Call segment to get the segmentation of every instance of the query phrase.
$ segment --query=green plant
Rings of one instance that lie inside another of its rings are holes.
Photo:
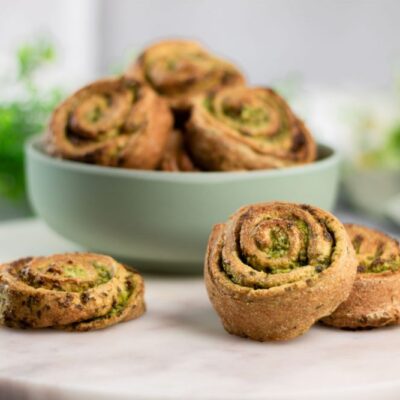
[[[367,105],[360,104],[359,106],[346,109],[345,117],[347,122],[352,128],[355,135],[356,155],[355,161],[361,167],[372,169],[377,169],[400,170],[400,75],[394,85],[393,91],[379,97],[379,103],[375,103]],[[382,114],[382,110],[388,111]],[[391,106],[394,106],[393,111]]]
[[[61,98],[61,90],[55,89],[46,91],[40,90],[35,81],[35,76],[37,72],[55,60],[55,53],[53,45],[48,41],[42,39],[21,45],[16,54],[18,71],[15,78],[9,82],[10,87],[18,90],[18,95],[13,99],[0,101],[0,195],[15,199],[22,198],[25,193],[24,152],[24,142],[31,136],[44,130],[49,115]]]
[[[370,167],[374,167],[394,169],[400,169],[400,123],[399,123],[393,127],[382,146],[375,150],[367,152],[362,156],[362,162],[364,166]]]

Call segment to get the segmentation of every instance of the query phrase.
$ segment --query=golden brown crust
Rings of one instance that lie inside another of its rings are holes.
[[[278,168],[308,163],[314,161],[316,157],[316,145],[314,140],[304,123],[295,116],[284,99],[271,89],[265,88],[234,87],[222,89],[214,93],[198,97],[194,102],[190,120],[187,125],[188,131],[188,146],[194,159],[199,166],[205,169],[226,171],[233,170],[246,170]]]
[[[177,130],[173,130],[170,134],[166,148],[162,158],[160,166],[160,170],[164,171],[175,172],[181,171],[182,172],[192,172],[198,170],[192,161],[186,149],[184,141],[183,133]]]
[[[211,302],[219,315],[226,330],[231,333],[261,341],[290,339],[305,333],[315,321],[331,313],[349,295],[356,272],[356,261],[353,248],[342,224],[331,214],[315,207],[281,202],[274,202],[247,206],[240,209],[225,223],[215,226],[209,239],[204,269],[206,285]]]
[[[167,141],[173,122],[172,115],[166,102],[154,93],[151,89],[136,81],[123,78],[109,78],[96,81],[84,87],[66,99],[53,113],[50,123],[47,138],[47,148],[50,154],[69,159],[93,163],[101,165],[141,169],[154,169],[159,163]]]
[[[184,110],[190,108],[191,99],[196,95],[225,86],[241,85],[245,83],[245,79],[235,66],[210,54],[198,42],[183,40],[164,40],[146,48],[136,62],[131,66],[126,75],[147,83],[159,94],[168,100],[171,107],[177,110]]]
[[[110,257],[92,253],[75,253],[23,259],[11,263],[0,265],[0,320],[5,326],[21,328],[40,328],[51,327],[67,330],[82,331],[105,328],[116,323],[138,317],[145,311],[144,298],[144,283],[140,275],[135,271],[129,270]]]
[[[396,240],[381,232],[360,225],[346,224],[345,226],[355,249],[358,261],[358,271],[350,297],[336,309],[334,313],[322,320],[324,324],[340,328],[357,329],[380,327],[400,323],[400,246]]]

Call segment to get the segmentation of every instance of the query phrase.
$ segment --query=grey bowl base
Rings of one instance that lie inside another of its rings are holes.
[[[200,262],[196,263],[190,262],[174,262],[159,260],[147,260],[131,258],[122,257],[112,254],[106,253],[128,267],[136,268],[139,272],[153,274],[170,276],[177,275],[199,276],[203,274],[203,264]],[[91,248],[91,252],[100,253],[102,252]]]

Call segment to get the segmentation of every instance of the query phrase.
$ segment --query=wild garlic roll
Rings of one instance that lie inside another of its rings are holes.
[[[96,81],[84,87],[66,99],[54,112],[50,121],[47,146],[50,153],[64,158],[109,166],[115,166],[139,169],[154,169],[160,162],[173,122],[172,115],[165,100],[156,95],[151,89],[136,81],[124,78],[110,78]]]
[[[0,320],[5,326],[20,328],[43,328],[50,327],[72,331],[84,331],[104,328],[122,321],[126,321],[140,316],[145,312],[144,295],[144,285],[143,280],[137,272],[129,270],[110,257],[91,253],[75,253],[22,259],[6,264],[0,265]]]
[[[353,244],[358,261],[358,272],[350,296],[329,316],[322,320],[325,324],[341,328],[357,329],[379,327],[389,325],[399,324],[400,320],[400,246],[398,241],[379,231],[361,225],[347,224],[345,226]]]
[[[271,89],[258,87],[232,87],[222,89],[215,92],[206,94],[195,99],[190,119],[187,125],[188,131],[188,145],[195,162],[204,169],[224,171],[235,170],[248,170],[278,168],[308,163],[316,160],[316,144],[308,129],[300,119],[296,117],[284,99]]]
[[[224,224],[219,224],[214,227],[210,236],[205,263],[205,281],[209,297],[225,328],[229,333],[261,341],[291,339],[304,333],[319,319],[333,312],[349,295],[355,277],[357,263],[351,243],[342,224],[331,214],[316,207],[282,202],[274,202],[247,206],[240,209]]]
[[[245,79],[239,70],[230,63],[211,54],[197,42],[185,40],[166,40],[157,43],[145,49],[138,59],[127,72],[126,75],[147,83],[160,95],[167,99],[171,107],[178,110],[188,109],[192,98],[199,94],[222,87],[239,85],[244,84]]]
[[[190,157],[187,151],[185,146],[184,139],[182,131],[175,130],[170,133],[167,145],[160,164],[160,169],[164,171],[175,172],[181,171],[182,172],[186,172],[197,171],[197,169]]]

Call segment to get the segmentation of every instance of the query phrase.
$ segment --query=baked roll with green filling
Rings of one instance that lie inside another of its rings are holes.
[[[145,312],[144,293],[144,283],[142,277],[135,271],[126,268],[110,257],[91,253],[73,253],[43,257],[27,258],[4,264],[0,266],[0,319],[3,324],[9,327],[22,328],[42,328],[51,327],[71,331],[85,331],[99,329],[141,316]]]
[[[292,111],[284,99],[271,89],[259,87],[241,87],[224,88],[198,97],[194,100],[191,115],[187,125],[188,132],[187,136],[189,149],[195,161],[202,169],[219,171],[242,170],[271,169],[310,163],[316,159],[316,144],[311,134],[305,125]]]
[[[125,74],[146,83],[161,96],[165,98],[174,110],[185,110],[190,108],[192,97],[221,87],[245,84],[245,79],[240,71],[230,63],[211,54],[198,43],[194,41],[184,40],[166,40],[147,47]]]
[[[352,242],[358,261],[358,272],[350,296],[329,316],[321,320],[325,324],[340,328],[358,329],[379,327],[398,324],[400,320],[400,247],[398,241],[379,231],[364,226],[352,224],[344,224]]]
[[[52,114],[48,130],[46,144],[47,150],[50,154],[67,159],[102,165],[138,169],[155,169],[160,162],[163,153],[173,124],[173,117],[165,100],[158,96],[148,87],[134,80],[123,78],[106,78],[94,82],[82,88],[64,100]]]
[[[357,261],[349,238],[344,227],[332,214],[312,206],[280,202],[274,202],[247,206],[240,209],[224,224],[219,224],[214,227],[209,240],[204,269],[205,281],[209,297],[225,328],[229,333],[261,341],[291,339],[304,333],[319,319],[332,313],[349,295],[356,273]]]

